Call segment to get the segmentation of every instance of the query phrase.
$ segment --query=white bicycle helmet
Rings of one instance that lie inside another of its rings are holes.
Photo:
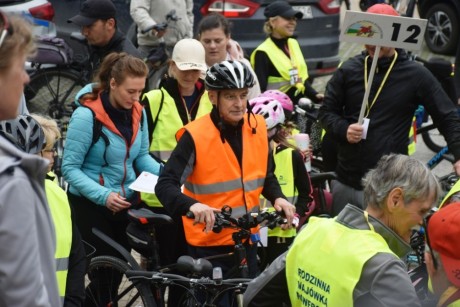
[[[208,69],[206,75],[205,80],[206,90],[213,90],[238,89],[249,88],[254,85],[254,78],[248,67],[244,64],[238,61],[227,61],[227,60],[215,64]]]
[[[40,125],[32,116],[28,115],[21,115],[16,118],[17,119],[0,121],[0,134],[14,145],[19,149],[27,153],[36,154],[40,152],[43,148],[45,144],[45,140],[44,133]]]
[[[284,123],[285,119],[284,111],[281,104],[278,100],[268,97],[259,96],[248,101],[250,105],[254,114],[258,114],[264,117],[268,130],[269,130],[279,125]]]

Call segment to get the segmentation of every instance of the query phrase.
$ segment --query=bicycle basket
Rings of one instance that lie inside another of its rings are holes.
[[[29,60],[34,63],[47,64],[67,64],[71,63],[73,56],[73,51],[70,46],[66,43],[64,39],[56,37],[42,37],[37,39],[37,54]]]
[[[154,239],[153,237],[149,235],[147,228],[143,227],[132,222],[130,222],[127,227],[126,232],[130,246],[136,251],[142,255],[148,257],[153,255]]]

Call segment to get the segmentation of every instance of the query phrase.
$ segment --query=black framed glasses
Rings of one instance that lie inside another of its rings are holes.
[[[0,49],[5,39],[8,34],[12,35],[12,30],[9,24],[8,18],[4,12],[0,11],[1,30],[0,37]]]
[[[428,225],[429,221],[432,216],[436,211],[432,212],[430,212],[423,220],[423,226],[425,230],[425,237],[426,243],[433,261],[433,265],[436,270],[438,269],[438,265],[437,260],[434,255],[433,250],[431,246],[428,231]]]

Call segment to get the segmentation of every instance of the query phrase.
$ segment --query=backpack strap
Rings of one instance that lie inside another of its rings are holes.
[[[144,105],[148,104],[150,114],[147,117],[148,126],[149,138],[149,143],[153,142],[152,141],[153,133],[155,129],[158,119],[160,113],[162,109],[164,102],[164,94],[163,90],[159,89],[158,91],[160,91],[161,95],[160,103],[158,104],[155,103],[151,104],[148,98],[144,96]]]

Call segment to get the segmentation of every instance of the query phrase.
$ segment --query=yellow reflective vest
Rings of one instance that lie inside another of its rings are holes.
[[[56,250],[55,254],[56,268],[56,273],[60,297],[62,302],[64,302],[68,270],[69,258],[72,242],[72,224],[70,207],[67,196],[64,190],[60,188],[57,184],[47,178],[45,181],[45,189],[48,202],[55,229],[56,229]]]
[[[160,111],[152,137],[152,141],[150,145],[150,153],[165,162],[168,160],[177,143],[175,135],[178,130],[184,126],[184,125],[177,109],[176,104],[173,98],[164,88],[150,91],[144,95],[144,99],[147,98],[149,102],[152,119],[155,120]],[[212,109],[212,105],[209,99],[207,91],[205,91],[201,97],[195,119],[209,113]],[[162,207],[155,194],[145,193],[141,193],[141,198],[148,206],[155,207]],[[188,115],[189,122],[192,122],[190,114]]]
[[[279,90],[286,93],[292,86],[290,82],[290,74],[291,69],[297,69],[298,76],[300,77],[299,82],[295,86],[303,92],[304,90],[304,83],[308,78],[308,71],[304,56],[296,39],[290,38],[287,41],[290,57],[290,58],[279,48],[275,44],[269,36],[262,44],[257,47],[251,55],[251,64],[254,68],[255,62],[255,54],[257,51],[261,51],[265,52],[276,69],[279,72],[280,76],[269,76],[267,81],[267,90]]]
[[[353,291],[360,278],[365,263],[377,253],[387,253],[394,254],[382,236],[372,230],[352,229],[339,223],[334,219],[311,217],[308,224],[297,236],[286,257],[286,275],[290,299],[292,306],[353,306]]]
[[[460,192],[460,181],[459,179],[449,191],[447,195],[444,198],[441,203],[439,207],[439,209],[447,202],[452,195],[457,193]]]
[[[276,166],[275,170],[275,174],[277,178],[283,193],[291,204],[295,204],[297,202],[298,192],[295,186],[294,181],[294,176],[292,160],[292,156],[293,148],[287,148],[277,153],[276,154],[276,150],[273,151],[274,155],[274,161]],[[268,237],[283,237],[288,238],[296,236],[296,229],[294,228],[283,230],[279,227],[275,227],[274,229],[268,229]],[[273,211],[275,210],[272,205],[267,199],[263,199],[263,208],[269,208],[269,210]]]

